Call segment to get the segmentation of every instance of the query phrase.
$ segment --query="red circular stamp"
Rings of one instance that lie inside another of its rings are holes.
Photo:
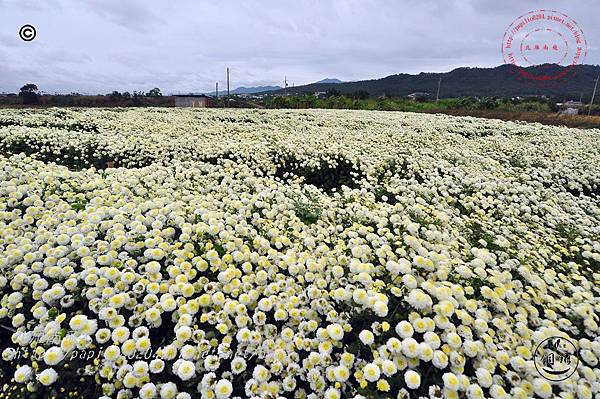
[[[536,10],[520,16],[511,23],[505,32],[502,43],[502,53],[505,64],[513,65],[520,78],[533,83],[544,84],[563,81],[567,77],[575,75],[574,66],[582,64],[587,54],[587,41],[582,30],[574,20],[565,14],[554,10]]]

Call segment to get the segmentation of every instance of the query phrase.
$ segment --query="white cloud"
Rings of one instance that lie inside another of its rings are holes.
[[[186,0],[168,1],[116,0],[52,0],[48,1],[16,0],[0,0],[0,91],[16,91],[24,82],[34,82],[45,91],[104,93],[114,90],[147,90],[156,86],[167,92],[210,91],[217,80],[224,86],[225,67],[231,67],[232,87],[265,84],[281,84],[284,75],[297,85],[329,77],[351,80],[375,78],[403,72],[446,71],[459,66],[495,66],[502,62],[500,47],[503,32],[516,16],[533,9],[544,7],[559,9],[573,17],[583,27],[589,42],[588,63],[600,63],[596,40],[600,35],[600,27],[594,18],[595,3],[591,0],[521,2],[516,0],[375,0],[367,2],[356,0],[300,0],[296,1],[266,0]],[[38,38],[27,44],[18,39],[18,28],[27,22],[37,27]]]
[[[105,18],[109,21],[125,28],[142,33],[147,33],[152,31],[157,25],[165,23],[163,19],[157,16],[152,7],[151,2],[139,0],[85,0],[81,3],[88,6],[92,11]],[[157,1],[153,4],[159,4]]]

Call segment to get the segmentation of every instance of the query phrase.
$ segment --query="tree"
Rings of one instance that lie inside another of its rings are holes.
[[[30,83],[27,84],[20,88],[19,96],[23,98],[22,99],[23,104],[36,104],[39,102],[39,98],[38,89],[37,85]]]
[[[363,100],[369,98],[369,92],[368,92],[364,90],[358,90],[350,95],[351,98]]]
[[[162,94],[159,88],[153,88],[153,89],[149,91],[146,95],[149,97],[161,97],[162,95]]]
[[[117,91],[114,91],[108,95],[110,99],[111,102],[115,103],[119,102],[122,98],[122,94],[121,93]]]
[[[29,83],[20,88],[20,93],[29,92],[36,93],[38,92],[38,88],[36,84],[30,83]]]
[[[340,95],[339,91],[335,88],[331,87],[333,88],[329,88],[326,92],[326,97],[336,97],[340,96]]]
[[[498,104],[496,100],[496,98],[492,97],[483,97],[479,103],[479,104],[478,108],[483,109],[492,109],[496,108]]]

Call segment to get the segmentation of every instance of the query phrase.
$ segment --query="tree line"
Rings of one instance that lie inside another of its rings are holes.
[[[0,97],[0,105],[12,105],[53,106],[62,107],[69,106],[92,107],[116,107],[155,106],[174,106],[173,98],[164,96],[159,88],[154,88],[146,92],[141,91],[125,92],[114,91],[103,95],[82,95],[78,93],[62,94],[43,94],[35,83],[28,83],[21,87],[18,94],[10,94]]]
[[[442,99],[437,102],[425,99],[412,100],[400,97],[383,95],[372,99],[367,91],[359,91],[345,95],[340,94],[336,89],[329,89],[324,96],[310,94],[287,96],[266,96],[262,101],[262,105],[266,108],[320,108],[395,111],[420,112],[440,111],[456,109],[479,110],[496,110],[510,112],[557,112],[558,108],[555,102],[547,98],[535,97],[513,98],[489,97],[465,97]]]

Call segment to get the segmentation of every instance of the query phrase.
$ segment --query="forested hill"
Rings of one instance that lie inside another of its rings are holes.
[[[449,72],[442,73],[398,74],[378,79],[340,83],[317,83],[287,88],[288,94],[299,94],[321,92],[333,89],[342,94],[351,94],[361,91],[368,92],[369,96],[376,97],[383,95],[394,96],[404,96],[416,92],[426,92],[435,98],[439,78],[442,77],[440,93],[441,98],[469,96],[493,96],[506,97],[536,95],[545,95],[559,100],[568,99],[579,99],[582,94],[585,102],[591,97],[595,79],[600,73],[600,65],[577,65],[567,74],[567,78],[557,82],[553,80],[542,86],[538,83],[534,84],[522,77],[513,65],[502,65],[494,68],[472,68],[464,67],[455,69]],[[549,65],[528,67],[526,71],[536,75],[540,75],[560,72],[564,67]],[[270,94],[284,94],[284,89],[270,92]]]

